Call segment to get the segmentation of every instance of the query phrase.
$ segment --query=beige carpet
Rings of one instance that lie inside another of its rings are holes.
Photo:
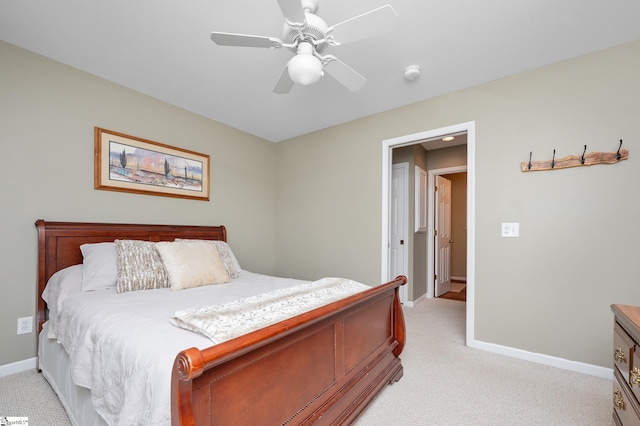
[[[405,308],[408,341],[403,353],[404,377],[398,382],[385,388],[355,423],[359,426],[457,425],[518,426],[588,426],[611,425],[611,381],[557,369],[464,347],[465,303],[440,299],[429,299],[415,308]],[[0,379],[0,416],[29,417],[29,426],[49,425],[65,426],[70,424],[54,393],[42,376],[32,370]]]
[[[386,388],[355,423],[359,426],[422,425],[527,426],[587,426],[612,425],[612,381],[558,369],[465,347],[465,304],[455,301],[433,298],[413,308],[405,308],[407,328],[407,344],[403,353],[404,377],[398,382]]]
[[[7,417],[28,417],[29,426],[49,425],[54,426],[66,426],[71,424],[55,393],[41,374],[36,373],[34,369],[24,372],[0,378],[0,418]]]

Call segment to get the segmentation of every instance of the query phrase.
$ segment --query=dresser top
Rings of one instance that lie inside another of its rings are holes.
[[[614,304],[610,306],[612,311],[615,314],[616,320],[630,335],[632,339],[634,339],[636,343],[640,343],[640,307],[636,306]]]
[[[629,320],[639,326],[640,326],[640,306],[635,306],[616,304],[611,305],[611,310],[617,315],[621,315],[625,316]]]

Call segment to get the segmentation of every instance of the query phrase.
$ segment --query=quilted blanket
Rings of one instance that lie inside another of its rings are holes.
[[[342,278],[323,278],[323,279],[289,288],[285,288],[223,304],[183,310],[174,312],[171,319],[173,325],[204,335],[216,343],[220,343],[287,319],[365,290],[371,287],[354,281]]]

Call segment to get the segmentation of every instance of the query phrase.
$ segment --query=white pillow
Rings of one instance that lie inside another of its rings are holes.
[[[82,244],[80,247],[83,257],[83,275],[82,290],[87,291],[102,290],[116,287],[118,275],[118,262],[116,248],[114,242],[105,242],[103,243]]]
[[[231,281],[215,246],[206,242],[157,242],[156,246],[169,277],[170,287],[173,291],[213,284],[227,283]]]

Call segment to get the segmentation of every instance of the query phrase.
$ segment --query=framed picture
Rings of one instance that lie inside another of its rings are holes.
[[[210,159],[207,155],[96,127],[95,132],[94,189],[202,200],[208,201],[210,196]]]

